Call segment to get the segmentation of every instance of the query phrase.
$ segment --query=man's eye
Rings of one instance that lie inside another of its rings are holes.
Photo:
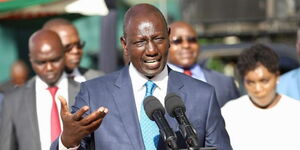
[[[166,38],[161,37],[157,37],[153,40],[160,42],[164,40]]]
[[[61,57],[55,59],[53,59],[52,62],[59,62],[61,59]]]
[[[144,41],[137,41],[133,43],[138,46],[144,46],[142,45],[146,42]]]
[[[38,65],[42,65],[46,62],[39,61],[36,61],[34,62]]]

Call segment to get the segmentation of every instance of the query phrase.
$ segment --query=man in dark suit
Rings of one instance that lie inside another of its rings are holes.
[[[23,86],[5,96],[3,103],[0,130],[0,141],[1,149],[10,150],[46,150],[50,148],[51,141],[59,136],[61,128],[60,127],[60,119],[59,112],[60,104],[56,96],[59,95],[63,95],[70,99],[70,104],[74,104],[72,101],[79,90],[79,83],[72,80],[69,80],[64,72],[64,53],[63,46],[59,37],[55,32],[48,30],[39,30],[32,35],[29,40],[29,57],[33,69],[37,75],[31,79]]]
[[[220,106],[221,107],[227,102],[240,96],[239,92],[235,84],[233,79],[215,71],[200,66],[197,62],[198,57],[200,52],[200,48],[199,44],[197,40],[197,34],[195,30],[194,30],[192,26],[184,22],[175,22],[170,25],[171,30],[170,39],[171,45],[169,51],[169,55],[168,59],[169,65],[173,70],[184,73],[193,77],[197,79],[208,83],[214,87],[216,91],[216,95]]]
[[[93,147],[97,150],[103,149],[108,150],[149,150],[149,146],[155,147],[150,150],[157,149],[162,150],[166,148],[161,139],[156,144],[157,131],[153,136],[149,136],[144,131],[145,127],[143,122],[148,121],[142,119],[144,112],[142,105],[149,83],[154,84],[152,94],[162,102],[167,93],[174,92],[180,95],[184,100],[185,105],[187,109],[186,113],[190,121],[195,128],[199,139],[200,146],[212,146],[216,147],[220,150],[231,150],[230,141],[224,126],[224,122],[215,95],[214,88],[208,84],[185,75],[171,70],[166,66],[169,44],[169,30],[166,22],[161,12],[153,6],[148,4],[139,4],[130,8],[125,15],[123,28],[124,34],[121,38],[121,43],[124,50],[124,54],[130,59],[130,64],[119,71],[113,73],[108,75],[81,83],[81,89],[79,93],[76,97],[75,104],[73,108],[73,115],[69,112],[64,98],[60,97],[62,105],[62,117],[64,128],[61,137],[51,145],[51,149],[65,148],[86,149],[89,147]],[[175,119],[165,115],[171,127],[178,133],[178,125]],[[178,144],[180,148],[186,148],[185,142],[177,140]],[[147,124],[152,127],[156,126],[154,122]]]
[[[80,38],[78,32],[76,28],[72,23],[65,19],[60,18],[56,18],[50,20],[44,24],[43,29],[46,29],[51,30],[57,33],[60,37],[65,48],[65,71],[67,72],[68,76],[73,78],[75,81],[80,83],[90,79],[104,75],[104,72],[98,71],[92,69],[88,69],[80,67],[79,68],[81,58],[83,53],[83,48],[85,44]]]

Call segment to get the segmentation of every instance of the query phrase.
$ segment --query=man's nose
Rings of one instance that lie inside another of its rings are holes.
[[[70,52],[70,53],[77,54],[81,52],[82,50],[82,49],[75,45],[76,46],[73,46]]]
[[[51,62],[47,62],[46,65],[46,70],[48,71],[52,71],[53,69],[54,68],[52,63]]]
[[[154,42],[150,41],[149,43],[148,41],[146,52],[147,55],[156,55],[157,53],[157,46]]]
[[[184,39],[182,42],[182,47],[187,48],[191,47],[190,46],[190,44],[187,39]]]

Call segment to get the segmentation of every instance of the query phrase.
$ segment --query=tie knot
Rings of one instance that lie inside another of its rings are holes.
[[[156,84],[150,80],[148,81],[147,81],[145,85],[146,87],[146,93],[145,97],[150,96],[153,94],[153,91],[156,86]]]
[[[58,87],[57,86],[52,86],[48,87],[48,89],[53,97],[54,95],[55,97],[56,91],[57,93]]]
[[[186,69],[186,71],[185,69],[183,73],[187,75],[192,76],[192,72],[188,69]]]

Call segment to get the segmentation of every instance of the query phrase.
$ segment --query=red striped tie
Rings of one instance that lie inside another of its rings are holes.
[[[50,92],[52,97],[52,101],[51,116],[51,142],[52,142],[59,136],[61,131],[59,115],[57,106],[55,100],[55,95],[58,89],[58,87],[54,86],[50,87],[48,89]]]

